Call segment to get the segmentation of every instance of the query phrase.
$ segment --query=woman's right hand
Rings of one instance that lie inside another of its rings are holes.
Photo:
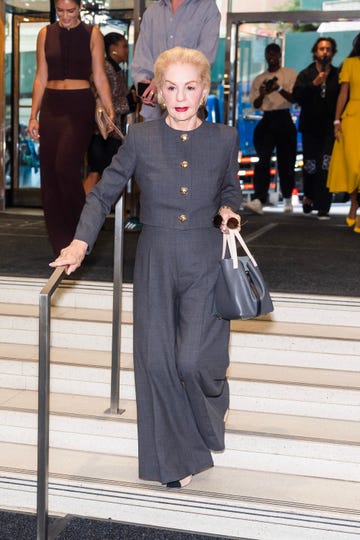
[[[31,118],[29,119],[28,128],[28,132],[31,139],[35,140],[40,138],[39,129],[39,123],[37,119],[35,118]]]
[[[66,266],[65,274],[69,275],[73,272],[78,268],[79,268],[86,254],[88,248],[88,244],[84,241],[75,239],[66,247],[61,250],[60,255],[53,261],[48,265],[52,267]]]

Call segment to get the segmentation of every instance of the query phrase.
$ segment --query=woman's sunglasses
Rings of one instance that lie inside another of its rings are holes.
[[[234,229],[238,228],[239,224],[239,220],[233,217],[228,219],[226,224],[229,229]],[[214,217],[213,222],[213,223],[216,228],[220,228],[221,225],[223,220],[220,214],[218,214]]]

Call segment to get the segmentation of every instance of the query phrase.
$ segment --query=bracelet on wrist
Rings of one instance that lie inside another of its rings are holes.
[[[341,121],[339,120],[334,120],[333,125],[334,123],[334,127],[336,125],[340,125]]]
[[[284,90],[282,86],[280,86],[277,90],[278,93],[282,92]]]

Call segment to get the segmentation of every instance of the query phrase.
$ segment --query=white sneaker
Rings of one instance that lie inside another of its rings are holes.
[[[292,213],[293,211],[292,199],[290,198],[284,198],[284,213]]]
[[[259,199],[255,199],[247,203],[244,203],[243,206],[244,208],[249,210],[256,214],[260,215],[264,214],[263,207],[263,206],[260,200]]]

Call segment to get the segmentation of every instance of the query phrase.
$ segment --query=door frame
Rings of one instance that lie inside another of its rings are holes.
[[[2,88],[0,88],[0,211],[5,210],[5,185],[6,181],[5,176],[5,104],[5,77],[2,78]],[[1,53],[0,60],[0,73],[5,73],[5,29],[6,21],[5,2],[0,2],[0,49]],[[3,44],[3,49],[1,49],[1,44]]]
[[[19,187],[19,123],[20,111],[19,107],[20,89],[20,25],[28,23],[50,23],[48,13],[40,13],[18,14],[14,13],[12,17],[12,42],[11,46],[12,50],[11,97],[11,117],[10,121],[11,131],[11,184],[10,189],[5,189],[5,170],[4,173],[4,197],[5,203],[1,209],[1,195],[0,198],[0,211],[6,207],[15,207],[19,206],[30,207],[41,207],[41,188],[35,188]],[[117,19],[127,21],[129,26],[132,21],[140,20],[140,17],[135,17],[135,10],[128,10],[122,11],[116,10],[112,10],[112,16]],[[145,7],[145,0],[135,0],[137,9],[144,11]],[[4,103],[5,101],[5,88],[4,90]],[[3,126],[5,126],[5,113]],[[3,109],[5,112],[5,105]]]

